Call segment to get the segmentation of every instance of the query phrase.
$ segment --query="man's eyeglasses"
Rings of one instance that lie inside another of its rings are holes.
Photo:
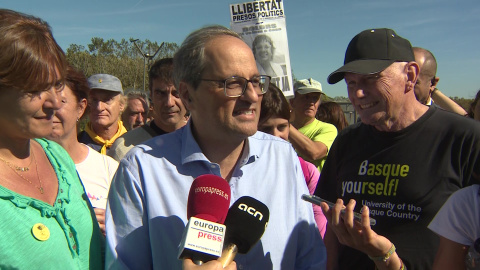
[[[271,77],[266,75],[253,76],[250,80],[243,77],[237,76],[233,76],[223,80],[203,79],[199,80],[206,81],[211,81],[221,83],[223,83],[224,88],[224,92],[227,97],[238,97],[242,96],[245,92],[247,88],[248,83],[251,82],[255,90],[258,95],[262,95],[266,93],[268,89]]]

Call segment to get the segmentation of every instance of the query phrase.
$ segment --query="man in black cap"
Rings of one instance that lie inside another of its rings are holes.
[[[389,29],[368,29],[353,37],[346,51],[344,65],[328,76],[328,83],[333,84],[344,79],[347,85],[349,99],[363,122],[349,127],[336,138],[323,169],[315,194],[329,201],[337,201],[337,205],[326,213],[328,224],[325,240],[329,269],[374,269],[375,265],[380,269],[402,269],[403,265],[410,269],[431,269],[439,241],[438,236],[428,230],[427,226],[449,195],[460,188],[476,182],[480,173],[479,155],[480,141],[480,126],[470,119],[419,103],[415,98],[414,89],[419,71],[410,42]],[[370,215],[376,219],[376,225],[371,229],[367,219],[367,210],[363,213],[364,222],[353,221],[352,210],[360,211],[363,204],[363,210],[370,209]],[[346,214],[340,217],[344,201],[347,205]],[[324,211],[329,207],[323,205]]]

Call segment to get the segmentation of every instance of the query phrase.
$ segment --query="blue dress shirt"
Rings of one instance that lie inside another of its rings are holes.
[[[221,176],[219,165],[208,160],[193,137],[190,121],[186,126],[174,132],[156,137],[132,149],[121,162],[110,188],[106,216],[107,247],[106,256],[106,269],[182,269],[182,262],[177,258],[178,248],[187,220],[187,205],[189,189],[194,179],[202,174],[213,174]],[[261,240],[246,254],[236,254],[237,269],[324,269],[326,262],[326,250],[315,223],[311,205],[301,199],[301,194],[309,194],[296,153],[288,142],[260,132],[247,139],[242,156],[236,166],[229,182],[231,190],[231,205],[240,197],[247,195],[257,199],[268,206],[270,213],[269,223]]]

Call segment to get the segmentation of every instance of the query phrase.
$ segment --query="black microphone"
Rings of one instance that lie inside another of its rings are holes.
[[[261,202],[249,196],[243,196],[236,201],[229,209],[225,222],[227,229],[225,237],[225,245],[221,257],[218,259],[222,264],[224,268],[233,261],[237,253],[246,254],[260,239],[265,231],[269,218],[269,211],[267,206]]]
[[[187,217],[189,220],[185,228],[179,248],[178,259],[189,258],[199,265],[206,261],[217,259],[221,255],[225,234],[225,226],[223,223],[227,215],[230,202],[230,188],[228,182],[224,179],[215,175],[201,175],[194,180],[189,192],[187,207]]]

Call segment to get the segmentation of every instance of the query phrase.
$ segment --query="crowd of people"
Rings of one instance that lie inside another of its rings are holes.
[[[224,269],[468,269],[476,269],[473,255],[480,244],[479,204],[480,200],[480,125],[475,120],[480,120],[480,91],[469,109],[465,110],[438,90],[437,63],[431,51],[417,47],[391,29],[369,29],[355,35],[346,48],[344,65],[327,76],[329,85],[345,81],[349,99],[362,122],[349,125],[339,103],[322,101],[324,93],[321,83],[311,77],[294,82],[294,96],[288,100],[270,78],[284,72],[273,64],[274,44],[267,35],[258,35],[250,48],[235,31],[218,25],[204,27],[189,33],[172,58],[158,59],[149,70],[149,93],[125,91],[119,78],[110,74],[95,74],[89,77],[69,64],[53,36],[49,25],[40,18],[0,8],[0,51],[0,121],[4,127],[0,132],[0,204],[5,220],[0,227],[8,232],[0,236],[0,269],[158,269],[223,269],[222,261],[212,260],[199,264],[191,258],[179,258],[179,248],[188,219],[187,205],[191,183],[200,176],[213,173],[229,183],[231,204],[243,196],[253,197],[267,206],[270,214],[263,236],[246,254],[240,254]],[[314,194],[335,204],[310,204],[300,199],[305,194]],[[78,130],[78,121],[88,116],[85,130]],[[376,225],[371,226],[370,217],[376,218]]]

